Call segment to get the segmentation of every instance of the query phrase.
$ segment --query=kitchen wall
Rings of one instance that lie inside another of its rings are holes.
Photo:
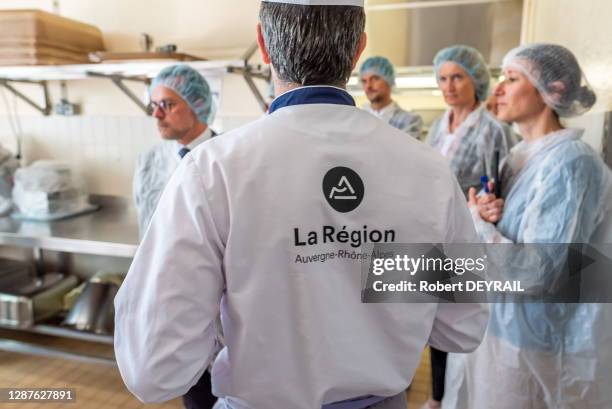
[[[23,164],[42,159],[59,159],[70,163],[74,173],[88,192],[125,196],[131,194],[131,177],[138,153],[143,151],[157,141],[154,120],[145,116],[109,116],[105,115],[66,117],[57,116],[45,117],[28,115],[20,119],[23,136]],[[0,119],[0,144],[14,150],[15,141],[9,121]]]
[[[526,0],[522,42],[552,42],[566,46],[574,53],[583,69],[588,80],[597,93],[598,102],[589,114],[574,120],[568,121],[569,125],[586,128],[586,134],[584,139],[599,151],[601,150],[605,115],[605,111],[612,111],[612,77],[611,73],[612,61],[612,26],[609,19],[612,14],[612,2],[605,0],[592,0],[579,2],[574,0]]]

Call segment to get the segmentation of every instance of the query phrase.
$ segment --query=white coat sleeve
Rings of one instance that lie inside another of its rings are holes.
[[[172,177],[163,193],[149,228],[138,249],[126,278],[115,299],[115,353],[120,372],[129,390],[143,402],[162,402],[185,394],[198,380],[208,365],[214,350],[217,317],[224,284],[222,265],[224,243],[219,232],[219,221],[214,219],[210,201],[212,182],[207,185],[193,160],[188,155]]]
[[[429,345],[437,349],[448,352],[470,352],[476,349],[482,341],[487,327],[489,316],[489,309],[486,304],[476,303],[439,303],[437,309],[432,330],[428,341]],[[477,243],[478,240],[464,196],[456,182],[455,183],[454,199],[450,201],[448,211],[448,228],[447,243]]]

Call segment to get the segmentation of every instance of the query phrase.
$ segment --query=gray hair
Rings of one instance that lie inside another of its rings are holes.
[[[260,21],[265,42],[272,64],[280,80],[289,83],[294,83],[302,85],[328,85],[345,86],[350,77],[353,67],[353,60],[357,51],[360,37],[365,28],[365,13],[363,8],[351,6],[308,6],[278,3],[262,2],[260,13]]]

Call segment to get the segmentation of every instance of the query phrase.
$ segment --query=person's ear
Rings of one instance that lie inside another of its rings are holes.
[[[353,59],[352,69],[354,70],[367,44],[367,33],[363,32],[360,37],[356,53]]]
[[[262,30],[261,24],[259,22],[257,25],[257,41],[260,53],[262,60],[265,64],[270,64],[271,62],[268,50],[266,46],[264,36]]]

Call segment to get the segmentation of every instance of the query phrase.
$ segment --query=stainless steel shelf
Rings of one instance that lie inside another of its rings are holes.
[[[0,218],[0,245],[7,245],[63,252],[132,258],[137,248],[138,242],[138,230],[136,213],[128,199],[117,197],[93,195],[90,199],[92,203],[101,205],[101,209],[92,213],[52,222],[17,221],[9,217]]]
[[[101,343],[111,345],[113,345],[113,336],[98,334],[71,329],[58,326],[48,325],[36,325],[32,327],[24,330],[30,333],[34,333],[74,339],[91,342]]]
[[[0,218],[0,245],[15,246],[70,253],[131,258],[136,251],[138,243],[137,215],[128,198],[95,195],[90,197],[90,203],[101,205],[99,211],[62,220],[50,222],[19,221],[8,217]],[[61,358],[105,365],[117,365],[112,357],[95,355],[78,351],[71,351],[37,344],[19,339],[11,339],[13,336],[3,337],[0,333],[0,350],[49,357]],[[0,327],[15,334],[30,333],[109,345],[113,345],[113,336],[103,335],[74,330],[47,322],[27,328]]]
[[[4,339],[0,339],[0,350],[39,356],[68,359],[88,363],[100,364],[113,366],[116,365],[116,361],[112,358],[98,356],[82,353],[77,353],[55,348],[41,346],[26,342]]]
[[[95,73],[109,75],[138,76],[154,77],[164,68],[171,65],[177,64],[177,60],[138,60],[134,61],[111,63],[42,66],[22,66],[0,67],[0,78],[15,80],[71,80],[86,79],[92,77],[87,73]],[[244,67],[244,60],[234,60],[194,61],[183,63],[192,67],[204,75],[222,74],[226,73],[229,67]]]

